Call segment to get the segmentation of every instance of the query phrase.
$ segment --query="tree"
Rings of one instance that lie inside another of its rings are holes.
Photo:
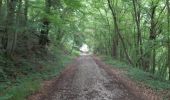
[[[169,51],[169,42],[166,44],[169,39],[169,29],[167,28],[167,24],[169,15],[168,13],[167,0],[165,5],[165,2],[160,0],[130,0],[132,1],[122,0],[94,0],[88,8],[90,15],[88,15],[89,20],[90,21],[86,23],[90,29],[92,33],[88,36],[89,45],[92,45],[95,53],[104,55],[111,56],[116,59],[127,61],[133,66],[135,66],[153,74],[159,75],[161,79],[166,79],[167,76],[169,76],[169,62],[170,57],[166,55]],[[167,7],[167,13],[164,11]],[[166,58],[167,56],[167,60],[165,60]]]
[[[6,33],[7,31],[5,38],[7,40],[5,44],[3,44],[7,46],[5,46],[6,52],[6,53],[9,57],[13,52],[14,50],[16,45],[17,33],[15,31],[15,26],[14,28],[15,22],[15,13],[16,5],[17,1],[15,0],[7,0],[7,10],[6,25]]]
[[[41,47],[43,47],[49,43],[49,37],[48,39],[49,30],[50,20],[49,22],[48,16],[50,13],[51,5],[51,0],[45,0],[45,12],[47,15],[47,16],[45,16],[42,20],[42,25],[41,34],[39,40],[39,44],[43,46]]]
[[[169,70],[169,81],[170,79],[170,5],[169,0],[166,0],[167,10],[167,19],[168,23],[167,28],[168,36],[167,34],[168,38],[168,56],[167,63]]]
[[[128,61],[129,61],[130,64],[134,65],[129,55],[128,54],[126,46],[123,38],[119,30],[118,21],[117,23],[118,20],[117,19],[115,9],[114,11],[110,0],[108,0],[108,4],[110,9],[111,10],[114,22],[116,32],[118,35],[122,43],[124,51]]]
[[[133,0],[134,15],[135,23],[136,21],[137,33],[137,40],[136,44],[137,42],[136,47],[136,53],[137,57],[135,58],[140,58],[138,57],[143,55],[142,43],[141,28],[141,9],[140,0]],[[144,61],[143,63],[143,56],[140,61],[139,59],[139,63],[137,60],[136,65],[139,66],[143,66]]]

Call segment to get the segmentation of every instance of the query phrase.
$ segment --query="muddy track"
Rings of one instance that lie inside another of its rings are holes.
[[[91,56],[81,56],[81,57],[77,59],[74,63],[74,66],[71,66],[69,70],[68,68],[53,84],[50,92],[48,92],[46,96],[42,96],[39,100],[142,100],[141,97],[139,97],[135,95],[118,80],[114,75],[110,75],[104,68],[100,67],[96,63]]]

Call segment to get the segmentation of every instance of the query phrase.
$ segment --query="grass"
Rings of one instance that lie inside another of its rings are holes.
[[[71,60],[72,59],[75,57],[73,56],[62,55],[60,54],[59,58],[52,59],[40,60],[37,62],[43,67],[40,67],[39,71],[35,71],[24,76],[18,76],[16,79],[12,80],[10,79],[5,82],[1,82],[0,85],[0,100],[26,100],[26,97],[37,91],[40,87],[41,86],[41,82],[44,80],[50,79],[60,74],[60,73]],[[28,65],[31,66],[31,65],[32,64]]]
[[[126,75],[127,75],[132,79],[141,84],[141,83],[148,87],[149,87],[154,90],[156,91],[169,90],[170,90],[170,81],[161,80],[159,76],[154,75],[148,72],[144,72],[143,70],[137,68],[133,68],[133,67],[124,62],[118,61],[119,60],[114,60],[110,57],[102,56],[101,58],[108,64],[112,65],[115,68],[121,69],[126,71],[127,72]]]
[[[34,92],[40,88],[40,81],[36,80],[31,80],[33,81],[29,80],[22,80],[22,83],[18,83],[12,86],[8,89],[3,91],[4,95],[2,96],[1,96],[0,100],[25,100],[25,97],[29,95]]]

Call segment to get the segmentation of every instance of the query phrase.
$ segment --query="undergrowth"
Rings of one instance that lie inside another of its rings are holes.
[[[61,51],[55,51],[50,55],[52,56],[38,57],[33,57],[31,61],[29,61],[26,59],[21,59],[22,64],[21,64],[18,66],[10,65],[10,70],[8,69],[15,77],[10,77],[10,75],[6,75],[4,72],[4,70],[0,70],[1,75],[2,75],[0,83],[0,100],[26,100],[26,97],[31,94],[35,92],[39,89],[41,85],[40,83],[44,80],[52,78],[58,75],[65,67],[75,56],[70,56],[66,54],[62,54],[64,53]],[[15,64],[14,62],[10,61],[8,62],[12,62],[9,64]],[[13,73],[14,72],[16,73]]]
[[[141,84],[141,83],[152,89],[156,91],[169,90],[170,90],[170,81],[162,80],[159,76],[151,74],[152,73],[146,72],[138,68],[135,68],[131,66],[124,62],[119,61],[110,57],[102,56],[101,58],[108,64],[109,64],[116,68],[125,70],[127,72],[126,74],[132,79]]]

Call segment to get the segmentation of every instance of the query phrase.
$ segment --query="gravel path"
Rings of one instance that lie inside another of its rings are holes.
[[[61,77],[55,85],[53,92],[51,93],[49,97],[44,99],[45,100],[141,100],[135,96],[126,89],[123,85],[119,83],[117,79],[112,76],[109,76],[106,71],[98,66],[95,62],[92,57],[88,56],[82,56],[75,62],[76,64],[75,68],[71,71],[73,72],[69,72],[65,75]]]

